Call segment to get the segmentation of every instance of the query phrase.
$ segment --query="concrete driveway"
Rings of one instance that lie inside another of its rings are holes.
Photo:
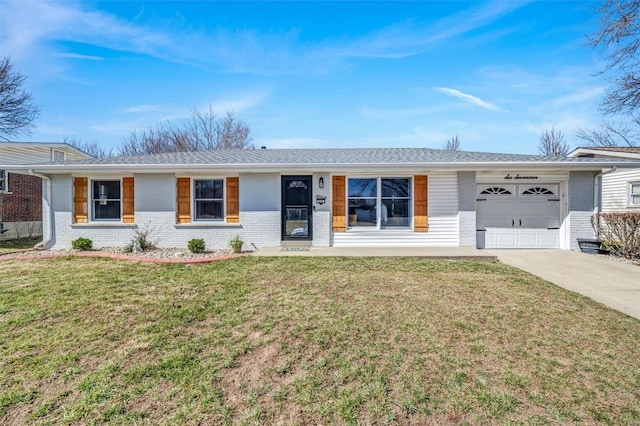
[[[640,320],[640,266],[623,263],[600,256],[565,250],[485,250],[489,254],[496,255],[500,262],[513,266],[533,274],[568,290],[580,293],[592,299]]]

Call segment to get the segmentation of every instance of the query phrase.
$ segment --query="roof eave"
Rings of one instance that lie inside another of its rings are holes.
[[[640,154],[636,153],[624,152],[612,150],[603,150],[584,148],[578,148],[568,154],[567,153],[567,157],[574,158],[578,158],[584,155],[595,155],[601,157],[616,157],[622,159],[640,159]]]
[[[143,173],[189,171],[200,172],[223,171],[232,171],[236,173],[280,172],[290,170],[314,172],[323,171],[359,171],[392,170],[406,169],[411,170],[451,170],[472,171],[505,170],[514,168],[537,169],[568,169],[574,171],[594,171],[615,166],[619,168],[640,168],[640,162],[623,162],[611,160],[585,162],[569,161],[552,161],[548,162],[532,161],[490,162],[437,162],[415,163],[358,163],[354,164],[338,163],[269,163],[199,164],[190,163],[186,164],[82,164],[12,165],[4,167],[10,171],[34,171],[47,174],[84,173],[112,173],[125,171]]]

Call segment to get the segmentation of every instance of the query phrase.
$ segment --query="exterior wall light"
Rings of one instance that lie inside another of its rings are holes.
[[[319,179],[319,188],[324,188],[324,179],[325,178],[321,177]]]

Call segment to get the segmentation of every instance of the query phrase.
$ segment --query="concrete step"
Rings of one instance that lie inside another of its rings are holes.
[[[281,241],[281,247],[284,248],[308,248],[312,246],[312,241],[302,240],[303,241],[291,240]]]

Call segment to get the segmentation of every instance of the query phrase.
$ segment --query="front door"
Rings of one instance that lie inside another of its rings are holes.
[[[282,240],[311,240],[312,236],[311,216],[312,216],[312,176],[282,176]]]

